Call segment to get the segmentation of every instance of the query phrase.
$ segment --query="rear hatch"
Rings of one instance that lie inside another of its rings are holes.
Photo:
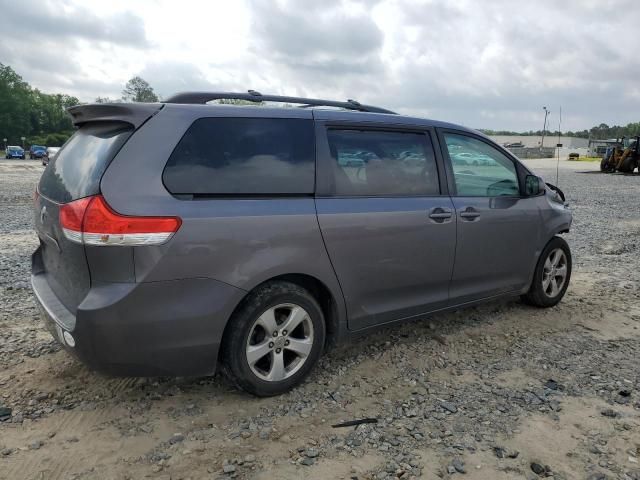
[[[40,240],[40,254],[48,284],[63,305],[75,315],[77,307],[87,294],[91,284],[90,273],[84,245],[69,240],[63,232],[60,224],[59,215],[62,205],[82,198],[98,194],[100,190],[100,180],[111,160],[133,132],[134,127],[127,123],[116,121],[99,121],[85,124],[78,130],[51,161],[45,170],[39,182],[35,204],[35,227]]]

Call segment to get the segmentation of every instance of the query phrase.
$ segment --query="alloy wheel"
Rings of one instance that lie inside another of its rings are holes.
[[[311,352],[314,340],[314,333],[313,324],[307,311],[299,305],[287,303],[277,305],[268,309],[259,316],[252,325],[247,341],[245,352],[247,362],[253,373],[263,380],[273,382],[282,381],[292,376],[303,366]]]
[[[556,248],[550,252],[544,264],[544,267],[542,281],[542,288],[544,292],[548,297],[553,298],[557,296],[562,290],[566,281],[567,275],[567,258],[565,252],[560,248]]]

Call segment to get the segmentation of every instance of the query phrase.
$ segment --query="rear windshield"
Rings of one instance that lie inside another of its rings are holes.
[[[90,124],[79,129],[62,148],[44,171],[39,184],[39,193],[49,199],[59,203],[66,203],[84,197],[99,193],[99,185],[101,177],[110,162],[120,148],[129,137],[133,129],[130,125],[118,122]]]
[[[163,173],[163,180],[166,187],[172,194],[213,195],[251,195],[310,194],[314,192],[315,173],[313,120],[298,119],[242,118],[203,118],[194,122],[177,145],[169,159]]]

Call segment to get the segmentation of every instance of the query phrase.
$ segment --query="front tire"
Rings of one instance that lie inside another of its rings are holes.
[[[556,305],[561,301],[568,287],[570,280],[572,268],[572,260],[570,248],[566,241],[563,238],[555,236],[547,245],[542,252],[538,261],[534,274],[532,284],[529,290],[522,298],[525,303],[542,308],[548,308]]]
[[[620,172],[627,173],[633,173],[636,167],[636,164],[635,159],[630,156],[629,155],[622,163],[619,169]]]
[[[322,354],[325,342],[325,322],[323,313],[315,298],[305,289],[293,283],[277,281],[267,283],[248,295],[230,320],[223,341],[223,361],[228,375],[237,386],[248,392],[261,397],[277,395],[286,392],[303,381],[313,368]]]

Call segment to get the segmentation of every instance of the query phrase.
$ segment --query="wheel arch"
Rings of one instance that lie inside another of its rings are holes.
[[[570,232],[572,221],[572,217],[567,220],[563,218],[556,221],[545,231],[540,240],[542,240],[537,253],[537,256],[540,255],[548,243],[553,240],[553,238],[557,236],[561,236]]]
[[[318,302],[325,318],[326,334],[325,346],[335,344],[341,336],[343,327],[346,323],[344,311],[339,302],[343,302],[342,297],[338,297],[325,283],[312,275],[300,273],[288,273],[271,277],[257,284],[250,289],[246,293],[233,310],[225,326],[222,337],[221,345],[223,345],[227,334],[233,322],[233,318],[238,310],[242,308],[247,298],[255,291],[267,283],[279,281],[288,282],[295,284],[309,291]],[[222,348],[220,348],[218,356],[222,354]]]

